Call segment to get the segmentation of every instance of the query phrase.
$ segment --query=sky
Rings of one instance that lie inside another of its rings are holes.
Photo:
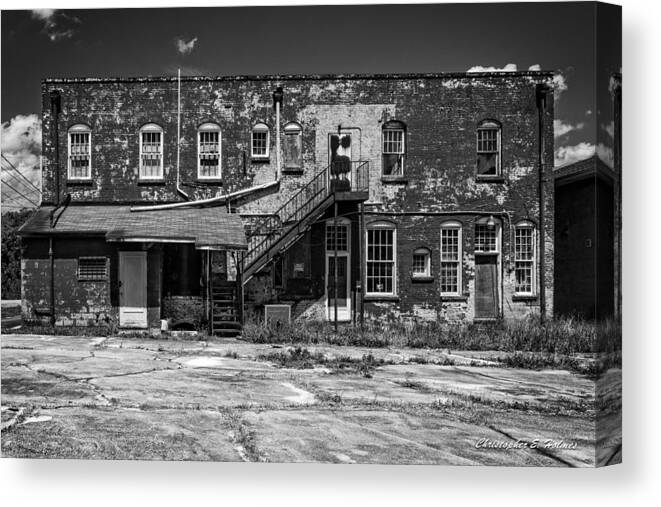
[[[64,10],[3,10],[1,14],[1,92],[3,209],[26,204],[37,199],[38,192],[16,174],[17,170],[38,187],[41,138],[40,84],[44,77],[86,77],[175,75],[180,67],[183,75],[213,75],[459,72],[482,70],[547,70],[556,71],[555,133],[556,166],[573,162],[597,153],[607,164],[612,165],[612,112],[608,90],[610,74],[621,71],[621,38],[619,22],[601,18],[597,34],[594,2],[551,2],[543,3],[516,3],[298,6]],[[598,48],[600,65],[594,63]]]

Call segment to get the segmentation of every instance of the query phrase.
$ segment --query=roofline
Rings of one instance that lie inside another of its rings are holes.
[[[260,75],[212,76],[182,76],[181,81],[280,81],[303,80],[335,80],[340,79],[349,80],[372,79],[376,80],[391,79],[464,79],[521,77],[538,78],[551,78],[556,72],[554,71],[503,71],[499,72],[459,72],[437,73],[385,73],[359,74],[355,73],[341,74],[304,74]],[[145,82],[176,82],[177,76],[147,76],[137,77],[77,77],[67,78],[47,77],[42,80],[42,84],[91,83],[134,82],[138,83]]]

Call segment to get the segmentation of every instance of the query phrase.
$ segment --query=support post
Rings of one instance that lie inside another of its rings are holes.
[[[539,185],[538,189],[539,201],[539,288],[540,314],[540,322],[543,324],[546,320],[546,266],[545,239],[546,235],[545,226],[546,193],[546,170],[544,161],[545,153],[544,118],[546,107],[547,94],[549,90],[548,86],[541,84],[537,86],[538,129],[538,167],[539,171],[538,175]]]
[[[335,332],[337,335],[338,327],[338,306],[337,302],[338,290],[338,281],[337,277],[338,273],[338,266],[337,262],[338,258],[338,234],[337,225],[338,209],[338,205],[337,200],[334,204],[334,230],[333,234],[334,244],[334,290],[334,326]]]
[[[50,322],[52,327],[54,327],[56,322],[55,313],[55,280],[54,257],[54,240],[52,236],[50,236],[49,241],[49,250],[50,272]]]

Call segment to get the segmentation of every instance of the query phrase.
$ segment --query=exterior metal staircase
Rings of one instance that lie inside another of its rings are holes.
[[[319,172],[303,187],[271,215],[256,223],[248,235],[248,251],[243,255],[241,284],[245,285],[254,275],[262,269],[279,254],[291,247],[322,214],[336,201],[363,201],[368,198],[369,182],[369,161],[343,161],[334,163]]]
[[[237,285],[234,281],[211,286],[211,332],[217,336],[228,337],[234,337],[240,335],[242,327],[242,323],[241,310],[237,298]]]

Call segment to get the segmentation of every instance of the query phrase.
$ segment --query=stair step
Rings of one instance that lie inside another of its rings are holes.
[[[234,320],[230,320],[232,321],[220,321],[218,322],[214,321],[214,329],[241,329],[242,327],[241,323],[238,322]]]
[[[237,301],[234,299],[215,299],[214,297],[213,302],[215,304],[233,304]]]

